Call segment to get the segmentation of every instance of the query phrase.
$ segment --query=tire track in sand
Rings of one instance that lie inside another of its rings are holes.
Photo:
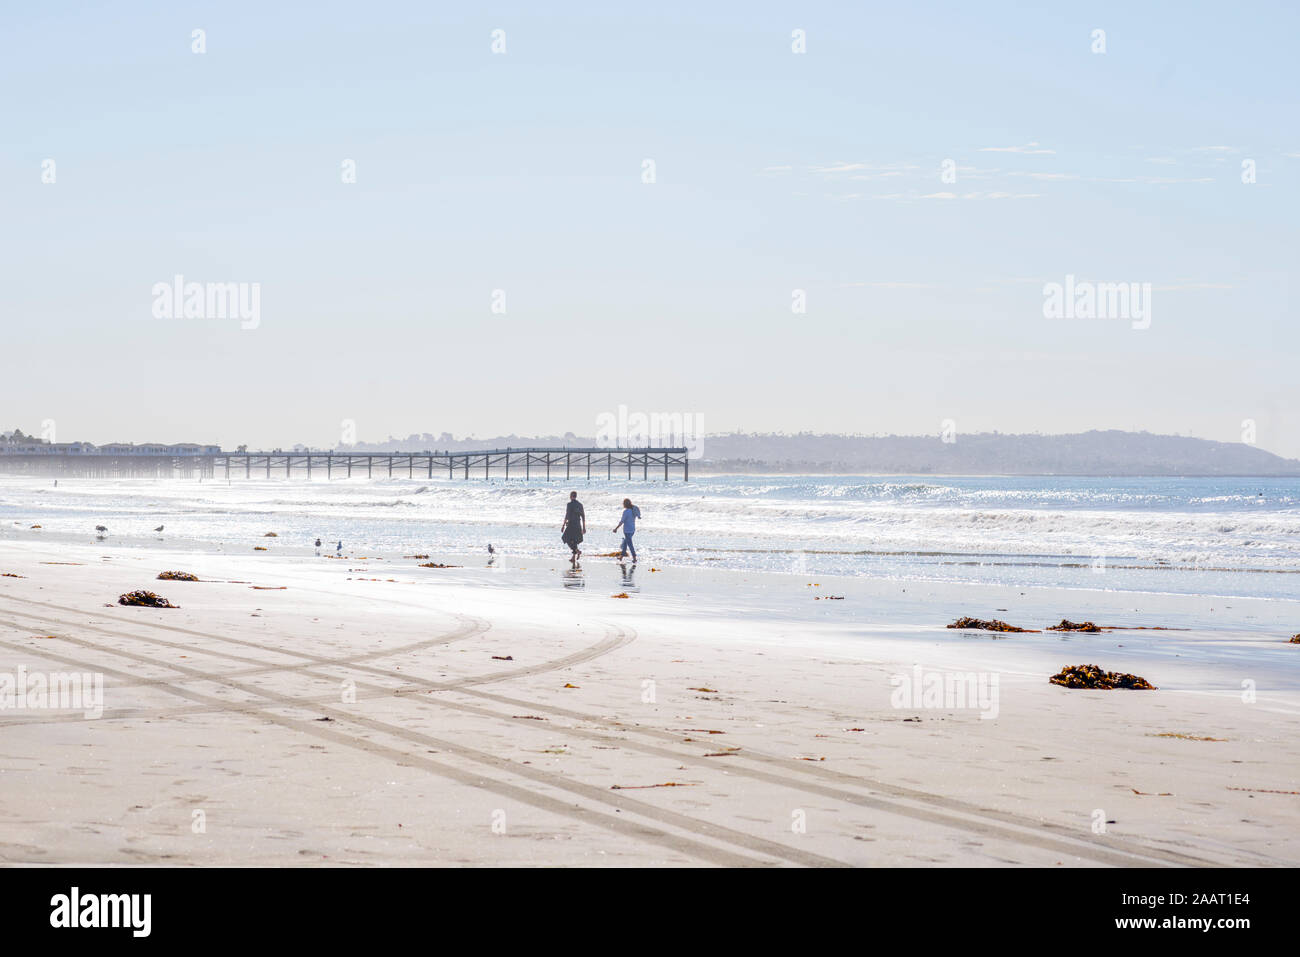
[[[91,650],[153,666],[165,667],[196,680],[207,680],[281,707],[309,708],[338,722],[357,725],[415,745],[440,750],[541,785],[570,793],[618,811],[624,811],[737,849],[717,848],[697,840],[566,802],[534,790],[429,759],[420,753],[381,744],[334,729],[324,729],[314,720],[292,719],[272,711],[265,705],[231,702],[178,685],[161,685],[168,693],[213,707],[218,711],[240,713],[370,753],[379,754],[530,805],[655,843],[709,862],[734,866],[772,863],[736,851],[748,851],[797,864],[816,866],[845,866],[842,862],[668,810],[619,793],[581,782],[453,742],[330,706],[324,706],[238,682],[180,664],[159,662],[147,656],[65,635],[58,640]],[[84,660],[44,649],[41,656],[84,667]],[[31,647],[0,639],[0,647],[30,653]],[[101,666],[99,670],[117,677],[131,677],[129,672]],[[140,637],[109,632],[115,637],[149,641]]]
[[[1085,841],[1063,826],[1024,819],[1014,814],[972,805],[926,792],[832,771],[818,776],[824,779],[815,783],[787,776],[791,771],[807,777],[827,769],[800,767],[788,759],[746,749],[732,756],[768,766],[764,768],[738,767],[734,760],[728,764],[731,772],[745,777],[947,827],[956,827],[989,838],[997,838],[1119,866],[1165,864],[1205,866],[1209,861],[1158,848],[1121,847],[1101,841]],[[608,723],[607,719],[537,702],[471,690],[470,685],[539,673],[592,659],[626,643],[614,638],[552,662],[504,671],[460,681],[442,682],[369,666],[352,668],[415,685],[427,691],[455,691],[521,708],[563,715],[578,720]],[[565,728],[573,736],[610,743],[673,760],[699,760],[702,755],[629,740],[589,729]],[[526,720],[466,704],[438,699],[410,697],[414,701],[508,722]],[[623,727],[619,730],[659,739],[667,744],[681,745],[679,736],[656,729]],[[170,647],[191,650],[189,646],[135,635],[115,634],[129,640],[143,640]],[[149,622],[150,626],[222,641],[226,638]],[[404,695],[398,690],[371,685],[376,696]],[[850,791],[829,781],[880,792],[874,796]],[[952,814],[972,815],[983,820],[971,821]],[[298,674],[311,675],[304,666],[293,669]],[[242,658],[222,652],[208,652],[216,656]],[[1026,829],[1027,833],[1007,830],[1006,826]],[[204,680],[214,680],[210,674],[200,672]],[[111,630],[90,626],[110,635]],[[899,804],[900,800],[924,805]],[[767,769],[777,767],[786,775]]]

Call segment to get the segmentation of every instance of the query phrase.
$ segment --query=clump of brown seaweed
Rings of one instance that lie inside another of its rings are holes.
[[[985,620],[969,617],[962,617],[953,623],[945,626],[950,629],[978,629],[1001,632],[1030,633],[1038,633],[1038,630],[1021,628],[996,619],[990,620]]]
[[[1158,690],[1144,678],[1131,674],[1105,671],[1098,666],[1089,664],[1074,666],[1066,666],[1057,674],[1049,678],[1049,682],[1066,688],[1111,690],[1115,689]]]
[[[422,563],[417,567],[428,568],[439,568],[443,569],[450,568],[457,568],[461,566],[431,562]]]
[[[1046,630],[1051,631],[1088,632],[1099,632],[1103,629],[1090,621],[1080,623],[1072,622],[1067,619],[1062,619],[1059,625],[1053,626],[1048,626]]]
[[[196,582],[201,580],[197,576],[191,573],[182,571],[164,571],[158,574],[157,579],[162,580],[179,581]]]
[[[1289,639],[1289,643],[1300,644],[1300,634],[1298,634]]]
[[[128,606],[136,606],[162,608],[179,608],[167,599],[152,592],[143,590],[137,590],[120,595],[117,604]]]

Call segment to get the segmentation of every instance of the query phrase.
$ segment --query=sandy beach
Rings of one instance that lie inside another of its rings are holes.
[[[1300,864],[1300,671],[1293,601],[901,582],[664,566],[646,560],[628,580],[613,559],[586,556],[578,574],[562,559],[388,553],[323,557],[268,541],[214,551],[47,540],[25,529],[5,535],[0,582],[0,672],[102,674],[102,715],[71,708],[11,707],[0,711],[0,861],[10,864],[812,866],[1271,866]],[[1070,691],[1047,682],[1062,666],[1086,663],[1146,676],[1158,691]],[[1102,624],[1186,629],[997,635],[943,627],[964,614],[1040,629],[1065,617]],[[976,675],[994,695],[979,706],[909,694],[934,675]],[[116,597],[137,588],[159,592],[179,609],[121,607]],[[192,571],[201,582],[156,581],[162,570]],[[426,559],[460,567],[420,568]]]

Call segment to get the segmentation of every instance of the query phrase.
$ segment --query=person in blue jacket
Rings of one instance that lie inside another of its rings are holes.
[[[635,533],[635,523],[641,516],[641,510],[632,504],[631,500],[625,498],[623,502],[624,508],[620,522],[613,530],[616,534],[622,527],[624,534],[620,557],[626,557],[630,551],[633,564],[637,561],[636,552],[633,543],[633,537]]]

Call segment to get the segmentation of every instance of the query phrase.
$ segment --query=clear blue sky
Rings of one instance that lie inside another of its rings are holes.
[[[708,430],[936,433],[947,418],[961,431],[1061,431],[1127,427],[1237,441],[1243,419],[1255,419],[1261,447],[1300,457],[1297,304],[1300,14],[1295,4],[1019,3],[317,3],[6,4],[0,14],[0,88],[5,91],[0,197],[5,354],[0,429],[56,421],[58,439],[333,445],[346,418],[364,441],[411,433],[594,433],[597,414],[618,408],[699,414]],[[1065,278],[1152,283],[1151,328],[1136,331],[1128,321],[1044,319],[1042,284]],[[180,273],[189,281],[261,283],[261,323],[151,318],[152,285]],[[807,290],[807,313],[791,313],[792,290]],[[807,53],[791,53],[792,30],[806,30]],[[492,290],[505,290],[506,315],[490,312]],[[190,52],[193,29],[206,30],[206,53]],[[357,183],[341,183],[343,160],[356,160]],[[642,160],[655,161],[657,182],[642,183]],[[494,29],[505,30],[506,54],[491,52]],[[957,183],[940,181],[944,159],[956,164]],[[56,183],[41,183],[45,159],[55,160]],[[1245,159],[1255,161],[1256,183],[1240,181]],[[1100,27],[1107,52],[1090,52]]]

